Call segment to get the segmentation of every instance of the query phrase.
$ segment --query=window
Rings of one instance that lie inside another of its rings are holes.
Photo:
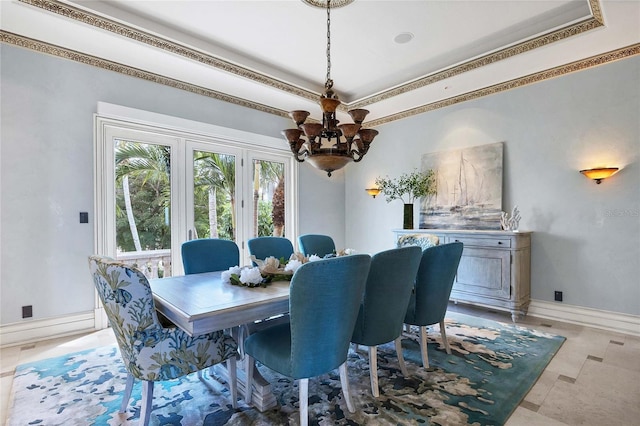
[[[171,125],[151,125],[133,117],[131,121],[113,118],[99,113],[96,118],[96,252],[117,258],[140,268],[150,278],[182,274],[182,262],[179,248],[184,241],[196,238],[221,238],[234,240],[240,248],[242,262],[249,263],[245,241],[251,237],[266,235],[286,236],[293,241],[296,235],[294,212],[295,164],[284,142],[267,137],[180,120],[181,128],[175,125],[175,119],[148,113],[156,120],[174,120]]]

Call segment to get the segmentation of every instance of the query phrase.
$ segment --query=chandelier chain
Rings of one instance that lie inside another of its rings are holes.
[[[333,86],[333,82],[331,79],[331,56],[330,52],[331,46],[330,20],[330,6],[331,0],[327,0],[327,47],[326,51],[327,61],[327,70],[325,88],[329,89]]]

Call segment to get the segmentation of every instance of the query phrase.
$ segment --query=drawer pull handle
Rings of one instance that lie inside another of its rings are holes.
[[[497,243],[500,245],[503,243],[500,241]]]

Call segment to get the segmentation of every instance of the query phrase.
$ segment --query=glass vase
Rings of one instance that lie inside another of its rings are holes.
[[[413,204],[404,204],[403,225],[403,229],[412,229],[414,228],[413,219]]]

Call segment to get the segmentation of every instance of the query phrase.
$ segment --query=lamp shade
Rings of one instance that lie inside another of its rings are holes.
[[[365,189],[365,191],[374,198],[381,192],[379,188],[369,188]]]
[[[617,172],[620,168],[596,168],[592,169],[588,169],[582,170],[579,172],[591,179],[595,180],[597,184],[600,184],[602,180],[611,176]]]

